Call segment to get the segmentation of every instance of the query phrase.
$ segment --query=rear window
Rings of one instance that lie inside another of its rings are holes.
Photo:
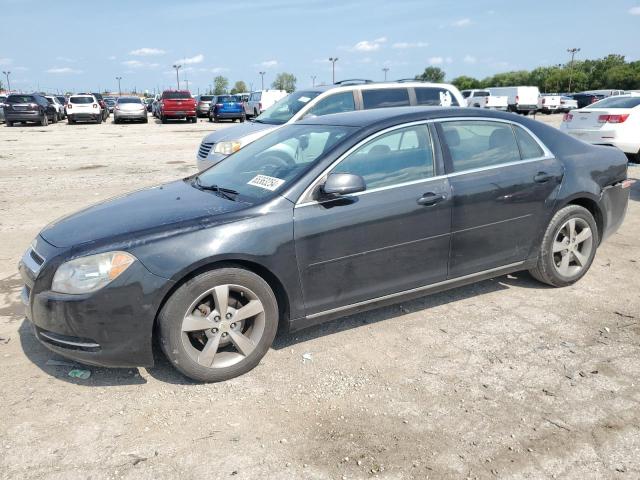
[[[135,98],[132,97],[128,98],[120,98],[118,99],[118,103],[124,104],[126,103],[141,104],[141,100],[139,98]]]
[[[189,92],[164,92],[162,96],[163,99],[190,99],[192,98]]]
[[[479,91],[474,93],[474,97],[487,97],[491,94],[489,92],[483,91]]]
[[[211,101],[214,97],[210,95],[202,95],[200,98],[201,101]]]
[[[544,152],[540,146],[525,130],[518,126],[514,126],[515,133],[521,156],[523,160],[538,158],[544,156]]]
[[[368,89],[362,90],[363,103],[364,109],[382,108],[389,107],[406,106],[410,105],[408,90],[405,88],[389,88],[387,89]]]
[[[36,103],[36,101],[34,97],[30,95],[10,95],[7,99],[7,103],[13,103],[17,104],[22,103]]]
[[[634,97],[622,97],[617,96],[613,97],[609,97],[592,104],[585,108],[632,108],[637,107],[640,103],[640,96]]]
[[[459,106],[459,105],[456,99],[447,89],[428,87],[423,87],[421,88],[415,88],[417,104],[425,106]],[[473,97],[480,96],[479,93],[486,93],[488,96],[488,92],[475,92]]]
[[[83,96],[73,96],[68,100],[72,103],[77,104],[90,104],[95,102],[93,101],[95,101],[93,97]]]
[[[217,103],[240,102],[240,100],[238,96],[232,96],[228,95],[226,96],[218,96],[216,100]]]

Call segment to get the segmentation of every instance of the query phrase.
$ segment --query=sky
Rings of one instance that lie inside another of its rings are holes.
[[[215,76],[224,75],[232,83],[242,79],[250,89],[261,89],[260,71],[264,71],[265,88],[269,86],[278,72],[293,72],[299,88],[332,81],[330,57],[336,57],[336,79],[353,78],[384,80],[383,68],[388,68],[388,79],[410,78],[431,64],[444,69],[449,80],[461,74],[481,78],[503,71],[564,63],[570,58],[566,48],[579,47],[576,58],[597,58],[612,53],[625,55],[628,60],[640,60],[640,0],[579,1],[561,0],[460,0],[456,2],[429,0],[156,0],[102,1],[0,0],[0,70],[10,72],[11,88],[26,91],[118,91],[116,76],[122,77],[122,90],[150,91],[176,87],[175,62],[184,65],[180,71],[181,85],[196,93],[208,90]]]

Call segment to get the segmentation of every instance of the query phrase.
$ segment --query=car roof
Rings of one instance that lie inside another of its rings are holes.
[[[319,116],[298,121],[293,125],[327,125],[360,127],[383,126],[387,124],[391,124],[450,117],[472,117],[506,119],[512,120],[516,119],[513,114],[476,108],[417,106],[407,106],[405,107],[397,107],[363,110]]]

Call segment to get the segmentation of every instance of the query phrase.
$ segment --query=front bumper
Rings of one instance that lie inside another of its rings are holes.
[[[33,272],[26,253],[19,265],[19,270],[25,284],[21,296],[25,305],[26,315],[33,325],[37,339],[47,348],[61,355],[86,364],[111,367],[153,366],[152,333],[157,307],[172,282],[151,273],[138,261],[112,283],[102,289],[90,294],[74,295],[56,293],[48,289],[56,267],[44,265],[41,272]]]

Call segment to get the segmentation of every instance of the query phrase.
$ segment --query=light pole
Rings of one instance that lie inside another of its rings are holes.
[[[316,87],[315,86],[316,75],[312,75],[314,76],[311,76],[312,82],[312,87]]]
[[[11,73],[11,71],[3,71],[4,76],[5,75],[7,82],[7,86],[8,90],[6,91],[10,92],[11,90],[10,82],[9,77],[9,76]]]
[[[330,57],[329,60],[332,64],[332,83],[336,84],[335,83],[335,64],[338,60],[338,57]]]
[[[120,76],[116,77],[116,79],[118,82],[118,88],[120,98],[122,96],[121,87],[121,82],[122,78],[123,77]]]
[[[569,93],[571,93],[573,68],[575,54],[581,50],[580,48],[570,48],[566,50],[568,51],[567,52],[571,54],[570,68],[569,89]]]
[[[179,64],[174,64],[173,67],[176,71],[177,87],[178,91],[180,88],[179,73],[179,69],[183,66]]]
[[[267,73],[264,71],[260,71],[259,73],[261,76],[261,90],[264,90],[264,75]]]
[[[389,68],[388,67],[384,67],[382,70],[384,73],[384,80],[386,83],[387,79],[387,74],[389,70]]]

